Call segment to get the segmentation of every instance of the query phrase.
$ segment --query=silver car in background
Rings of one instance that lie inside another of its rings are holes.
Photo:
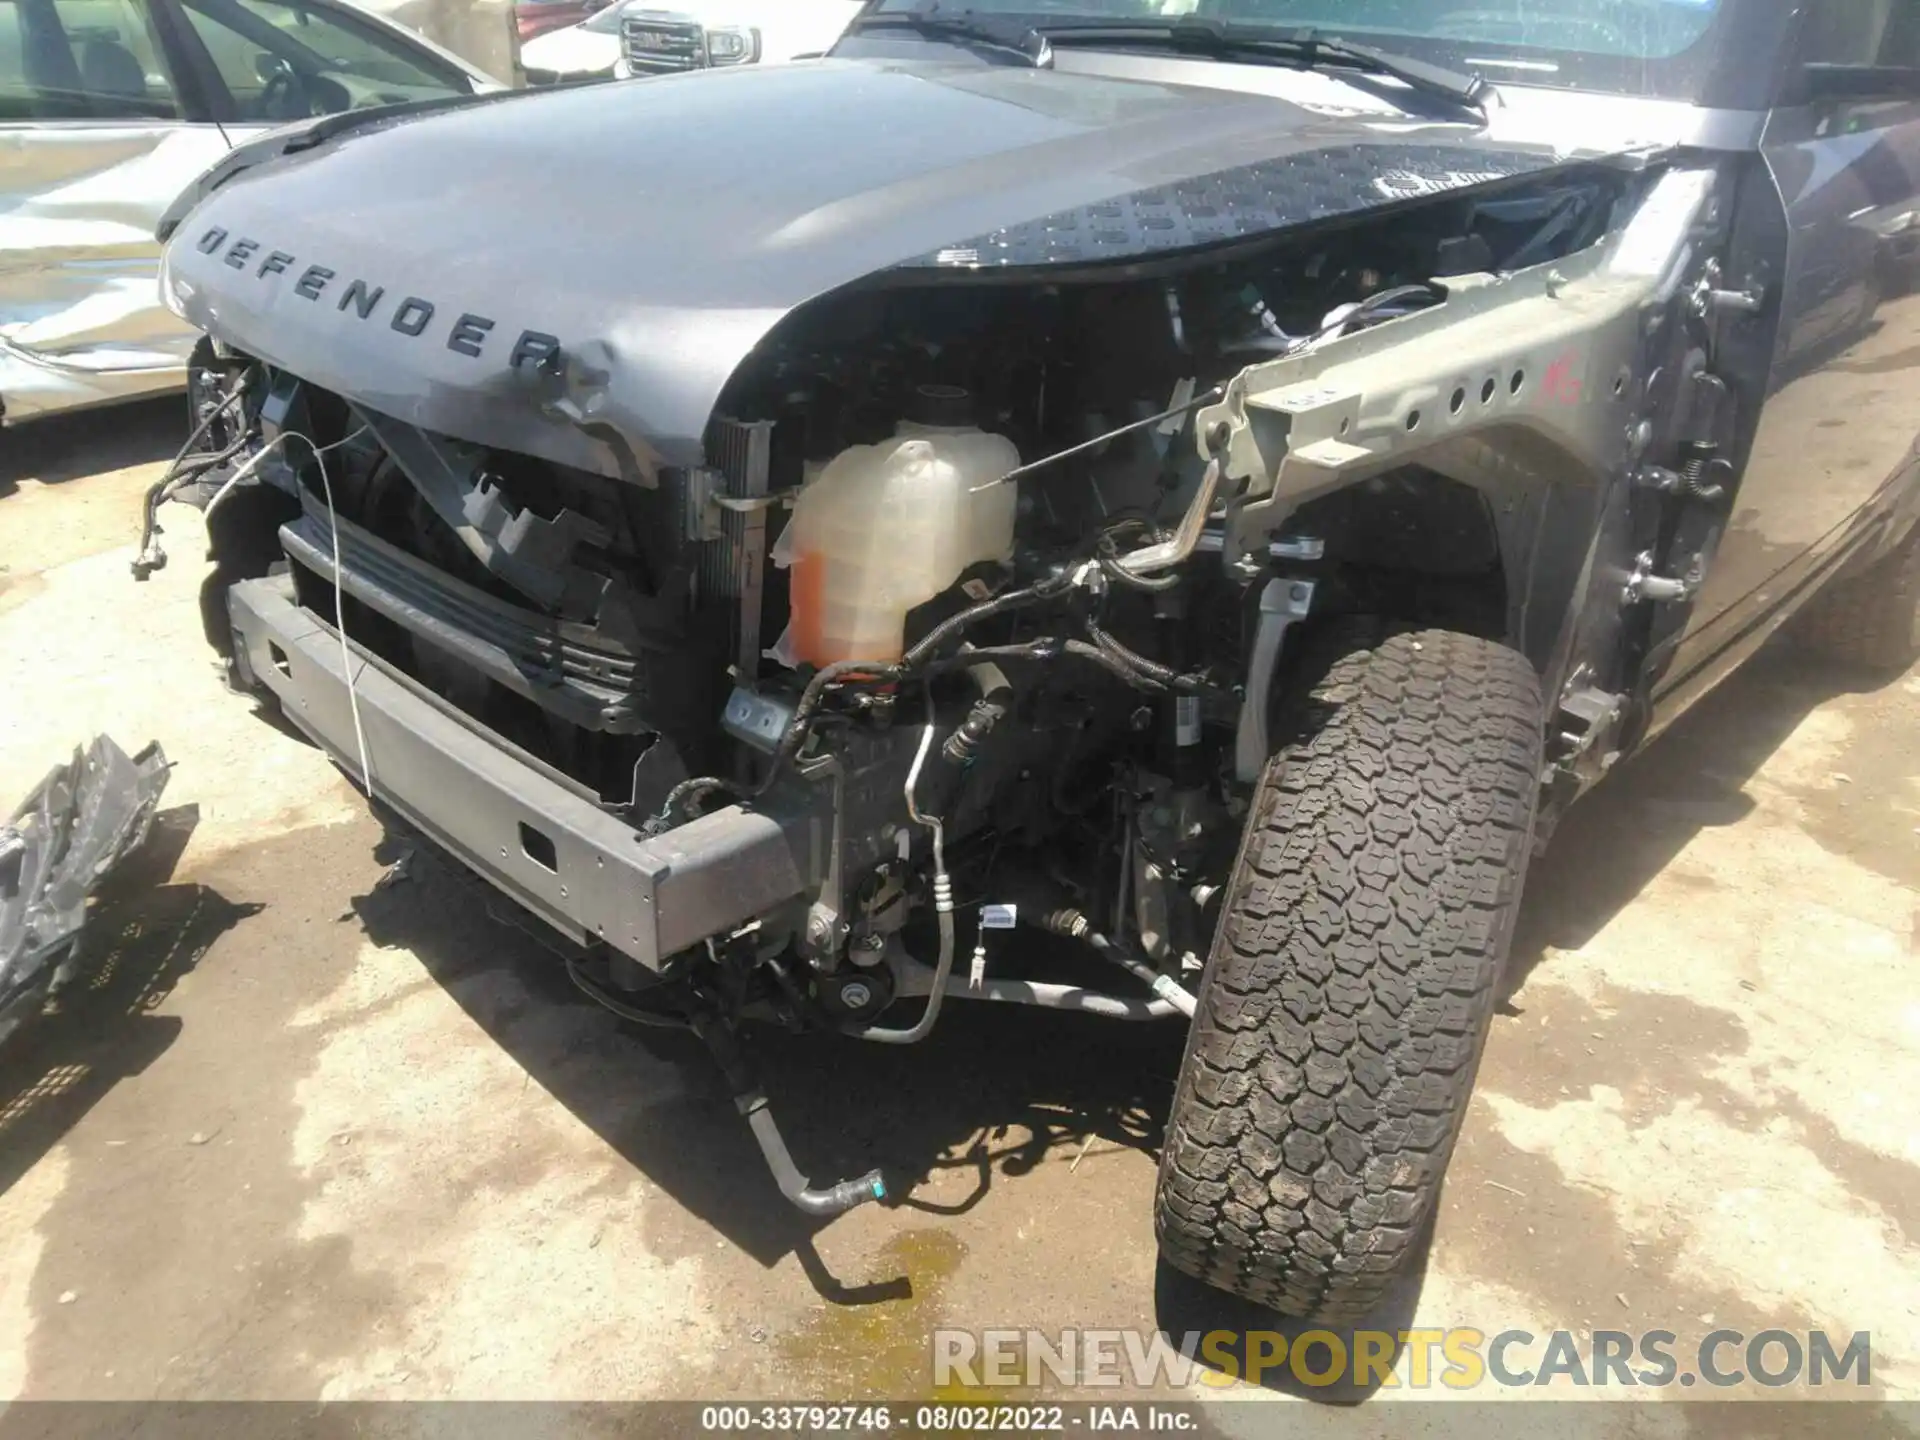
[[[424,101],[500,88],[498,81],[453,51],[343,0],[0,0],[0,425],[181,387],[196,332],[165,310],[158,297],[156,223],[180,191],[236,144],[283,123],[338,111]],[[509,11],[501,5],[501,23],[510,37]]]

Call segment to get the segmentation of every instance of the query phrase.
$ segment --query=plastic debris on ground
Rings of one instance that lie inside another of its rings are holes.
[[[157,742],[130,756],[103,734],[52,771],[0,827],[0,1040],[38,1013],[50,995],[73,978],[81,963],[89,897],[108,874],[146,840],[169,774],[169,763]]]

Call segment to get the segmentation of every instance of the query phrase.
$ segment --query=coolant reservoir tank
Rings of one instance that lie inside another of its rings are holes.
[[[989,485],[1020,465],[1013,443],[968,423],[945,424],[907,419],[885,443],[852,447],[838,455],[801,491],[778,550],[791,565],[790,626],[774,654],[784,663],[822,665],[844,660],[896,661],[903,653],[907,612],[949,589],[969,566],[1011,557],[1016,503],[1015,483]],[[967,396],[946,387],[924,387],[918,413],[958,420]]]

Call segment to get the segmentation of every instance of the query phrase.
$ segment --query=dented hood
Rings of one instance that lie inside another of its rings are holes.
[[[614,475],[698,460],[701,437],[728,376],[783,317],[812,298],[865,279],[935,280],[988,270],[1058,274],[1209,246],[1526,174],[1560,163],[1552,151],[1487,142],[1466,125],[1332,118],[1270,96],[1016,67],[829,60],[488,99],[449,109],[289,133],[209,177],[171,237],[162,285],[175,310],[223,340],[367,405],[429,429]]]

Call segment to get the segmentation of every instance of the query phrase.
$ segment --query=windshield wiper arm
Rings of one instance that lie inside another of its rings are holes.
[[[1402,82],[1417,91],[1451,100],[1484,113],[1485,101],[1491,87],[1483,77],[1470,71],[1460,71],[1336,36],[1323,36],[1310,29],[1302,29],[1285,38],[1287,46],[1298,47],[1304,62],[1311,66],[1320,55],[1339,63],[1352,63],[1370,71]]]
[[[1030,26],[1005,23],[1005,19],[967,9],[947,10],[936,0],[923,0],[911,10],[870,12],[856,17],[848,26],[846,34],[886,30],[907,30],[936,38],[964,40],[1018,56],[1034,68],[1049,68],[1052,63],[1051,48],[1045,34]]]
[[[1263,25],[1230,24],[1201,17],[1187,17],[1176,21],[1110,24],[1104,22],[1051,24],[1045,30],[1046,39],[1059,44],[1116,45],[1157,45],[1217,57],[1273,57],[1317,69],[1322,63],[1349,67],[1398,80],[1418,92],[1446,100],[1484,114],[1485,99],[1492,86],[1482,77],[1310,29],[1285,30]]]

